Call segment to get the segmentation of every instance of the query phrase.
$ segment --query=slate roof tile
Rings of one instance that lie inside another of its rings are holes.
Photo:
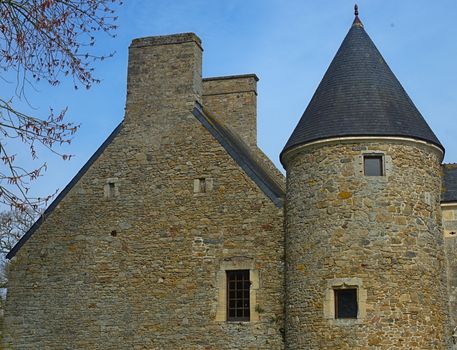
[[[457,202],[457,164],[443,164],[443,185],[442,202]]]

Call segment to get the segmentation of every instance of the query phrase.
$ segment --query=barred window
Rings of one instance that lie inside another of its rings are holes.
[[[227,280],[227,321],[250,321],[250,275],[249,270],[226,270]]]

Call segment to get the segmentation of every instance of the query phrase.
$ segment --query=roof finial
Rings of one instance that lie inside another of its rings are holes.
[[[363,25],[358,16],[359,14],[358,6],[356,3],[354,6],[354,12],[355,18],[353,22],[353,26],[363,27]]]

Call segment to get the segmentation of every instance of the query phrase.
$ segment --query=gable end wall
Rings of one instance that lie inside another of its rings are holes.
[[[282,213],[190,112],[181,116],[181,122],[172,128],[146,130],[131,123],[121,131],[13,259],[9,272],[10,284],[6,307],[5,330],[7,349],[26,349],[31,344],[38,348],[59,348],[104,349],[138,347],[169,349],[189,349],[204,345],[221,349],[233,349],[242,344],[260,349],[282,349],[283,242]],[[239,257],[250,259],[259,273],[259,286],[254,307],[259,311],[259,321],[245,324],[216,321],[218,288],[217,276],[224,262]],[[213,179],[213,190],[203,194],[194,193],[194,179],[202,177]],[[104,189],[107,179],[117,178],[119,197],[105,198]]]

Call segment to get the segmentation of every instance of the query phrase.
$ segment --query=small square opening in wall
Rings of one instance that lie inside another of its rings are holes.
[[[108,196],[110,197],[114,197],[115,195],[115,183],[113,182],[109,182],[108,185],[108,193],[109,191]]]
[[[364,158],[364,175],[367,176],[382,176],[384,175],[384,171],[383,156],[381,155],[365,155]]]
[[[206,184],[206,179],[204,178],[199,178],[198,181],[199,185],[198,192],[201,193],[205,193],[207,191]]]
[[[213,182],[211,178],[203,177],[201,177],[194,180],[194,193],[206,193],[212,190],[213,186]]]
[[[111,179],[107,179],[106,182],[104,186],[104,197],[107,198],[113,198],[118,196],[119,195],[119,191],[118,180],[117,178],[109,178]]]
[[[334,289],[335,311],[335,319],[357,319],[358,311],[357,288],[353,288],[349,289]]]

